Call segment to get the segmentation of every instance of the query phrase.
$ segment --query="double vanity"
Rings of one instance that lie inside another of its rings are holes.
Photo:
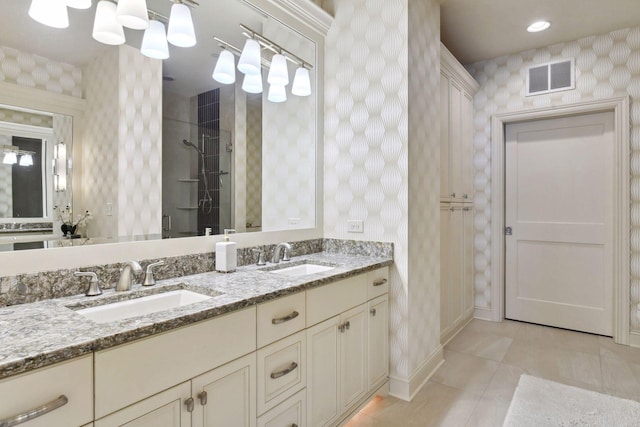
[[[158,281],[157,285],[146,287],[135,285],[127,292],[108,290],[96,297],[74,296],[0,308],[0,426],[13,426],[22,415],[26,426],[265,426],[339,425],[377,393],[385,394],[388,382],[388,268],[393,262],[391,257],[321,252],[300,256],[276,265],[239,267],[235,273],[224,274],[212,272]]]

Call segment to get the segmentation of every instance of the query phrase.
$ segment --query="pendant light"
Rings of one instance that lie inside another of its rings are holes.
[[[262,78],[261,71],[257,74],[245,74],[243,81],[242,88],[245,92],[257,94],[263,92]]]
[[[238,70],[247,75],[254,75],[261,74],[261,67],[260,44],[255,39],[247,39],[241,54],[238,64]]]
[[[33,159],[31,154],[22,154],[19,163],[20,166],[32,166],[33,164]]]
[[[147,10],[146,0],[119,0],[117,6],[117,21],[120,25],[137,30],[143,30],[149,27],[148,8]]]
[[[275,54],[272,58],[271,62],[271,66],[269,71],[267,80],[270,85],[286,86],[289,82],[289,77],[287,64],[287,60],[285,56],[281,54]]]
[[[60,29],[69,27],[69,22],[66,0],[32,0],[28,13],[31,18],[38,22],[47,26]]]
[[[15,152],[9,151],[4,153],[3,164],[12,165],[17,163],[17,156]]]
[[[92,6],[92,1],[90,0],[66,0],[66,2],[67,6],[72,8],[79,9],[88,9]]]
[[[152,19],[148,28],[145,30],[141,47],[141,53],[148,57],[158,59],[165,59],[169,58],[169,49],[166,36],[165,24],[156,19]]]
[[[235,58],[233,54],[228,50],[224,49],[220,54],[213,72],[212,78],[220,83],[225,84],[231,84],[235,82]]]
[[[180,3],[176,3],[172,5],[170,15],[167,38],[170,44],[180,47],[193,47],[197,42],[193,23],[190,8],[184,4]]]
[[[267,99],[272,102],[277,103],[283,102],[287,99],[285,86],[279,85],[271,84],[269,88],[268,95]]]
[[[108,0],[100,0],[97,5],[92,35],[94,39],[102,43],[110,45],[122,45],[125,41],[125,37],[122,25],[119,24],[116,19],[116,4]]]
[[[298,96],[307,96],[311,95],[311,89],[309,71],[306,67],[299,67],[296,71],[291,90],[292,94]]]

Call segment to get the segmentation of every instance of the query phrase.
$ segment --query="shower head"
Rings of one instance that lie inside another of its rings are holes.
[[[191,147],[196,150],[199,154],[204,155],[203,151],[201,150],[195,145],[189,141],[185,139],[182,140],[183,144],[184,144]]]

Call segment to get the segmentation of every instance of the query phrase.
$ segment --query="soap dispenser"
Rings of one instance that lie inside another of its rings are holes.
[[[237,232],[233,229],[224,229],[224,241],[216,243],[215,260],[216,271],[226,273],[235,272],[237,265],[237,245],[235,242],[231,242],[229,238],[229,234]]]

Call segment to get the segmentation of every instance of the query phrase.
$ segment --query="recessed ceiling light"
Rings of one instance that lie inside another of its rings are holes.
[[[538,21],[533,23],[527,28],[528,33],[529,32],[538,32],[543,31],[549,28],[551,24],[547,21]]]

